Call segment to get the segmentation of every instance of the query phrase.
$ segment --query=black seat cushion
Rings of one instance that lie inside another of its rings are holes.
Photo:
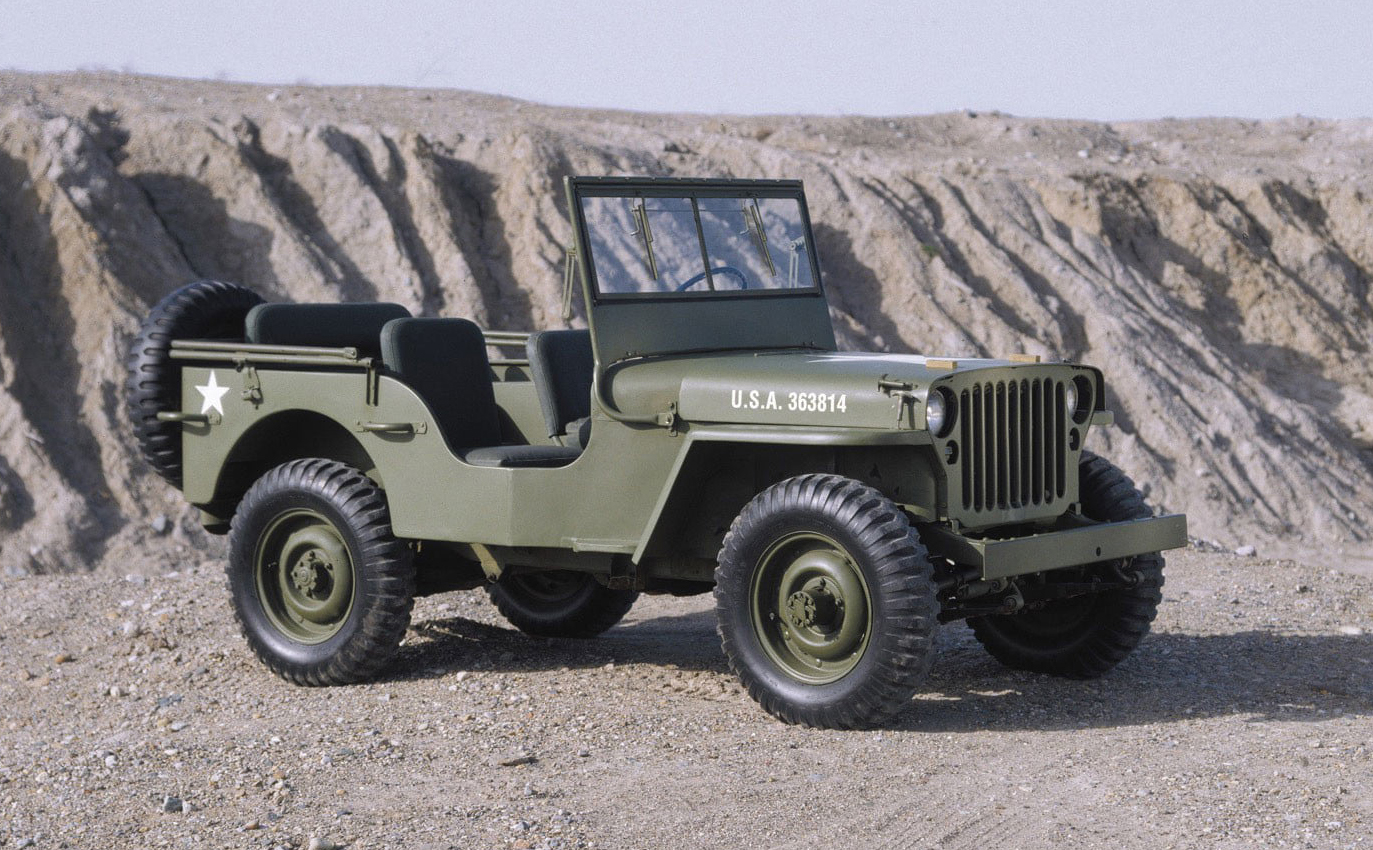
[[[560,446],[538,445],[520,445],[516,446],[501,446],[472,449],[462,454],[462,460],[477,466],[515,468],[542,468],[563,466],[577,459],[581,453],[580,448]]]
[[[246,340],[253,343],[331,347],[355,347],[362,356],[377,356],[380,352],[380,333],[386,322],[411,316],[404,306],[393,303],[325,303],[315,304],[271,303],[256,305],[245,317]]]
[[[383,363],[421,396],[428,405],[450,449],[457,455],[476,447],[500,446],[501,432],[484,335],[477,325],[465,319],[451,318],[400,318],[389,322],[381,329],[380,338]]]
[[[590,399],[594,369],[594,360],[589,330],[557,330],[532,333],[525,345],[535,386],[551,438],[564,434],[569,423],[590,416]]]

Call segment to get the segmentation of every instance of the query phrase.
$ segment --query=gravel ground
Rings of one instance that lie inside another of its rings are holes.
[[[1186,551],[1171,556],[1165,601],[1153,634],[1134,656],[1103,681],[1075,682],[1002,670],[959,625],[945,627],[928,688],[889,729],[852,734],[787,727],[762,714],[728,674],[715,636],[709,598],[644,598],[622,625],[593,642],[530,639],[504,626],[480,591],[423,598],[390,677],[362,686],[304,690],[275,679],[251,658],[232,623],[219,561],[164,575],[0,578],[0,808],[0,847],[351,847],[355,848],[860,846],[865,847],[1373,847],[1373,578],[1217,553]]]

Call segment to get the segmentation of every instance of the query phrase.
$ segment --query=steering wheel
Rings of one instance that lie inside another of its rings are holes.
[[[722,266],[708,270],[711,276],[722,274],[732,276],[738,280],[740,289],[748,289],[748,280],[744,273],[732,266]],[[703,272],[692,277],[682,284],[676,287],[675,292],[682,292],[699,282],[706,279],[707,273]]]

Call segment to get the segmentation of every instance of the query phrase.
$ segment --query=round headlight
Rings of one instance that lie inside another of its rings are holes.
[[[1065,405],[1069,416],[1076,422],[1080,424],[1085,423],[1090,415],[1093,395],[1093,389],[1089,381],[1086,377],[1079,375],[1065,385]]]
[[[949,402],[944,392],[937,390],[930,390],[926,400],[926,421],[928,430],[937,436],[942,436],[951,419]]]

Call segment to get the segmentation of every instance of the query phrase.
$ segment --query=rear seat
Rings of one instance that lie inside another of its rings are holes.
[[[426,401],[450,450],[469,464],[488,467],[555,467],[569,464],[581,454],[579,449],[561,446],[501,445],[501,432],[485,338],[479,327],[468,320],[453,318],[399,318],[386,323],[379,336],[383,363]]]
[[[410,312],[401,305],[393,303],[271,303],[257,305],[249,311],[245,319],[246,340],[251,343],[329,347],[355,347],[363,357],[377,357],[381,354],[380,337],[383,326],[392,320],[410,317]]]
[[[594,368],[594,359],[589,330],[553,330],[532,333],[527,340],[526,350],[533,379],[550,437],[562,443],[580,449],[586,447],[590,429],[590,401]]]

